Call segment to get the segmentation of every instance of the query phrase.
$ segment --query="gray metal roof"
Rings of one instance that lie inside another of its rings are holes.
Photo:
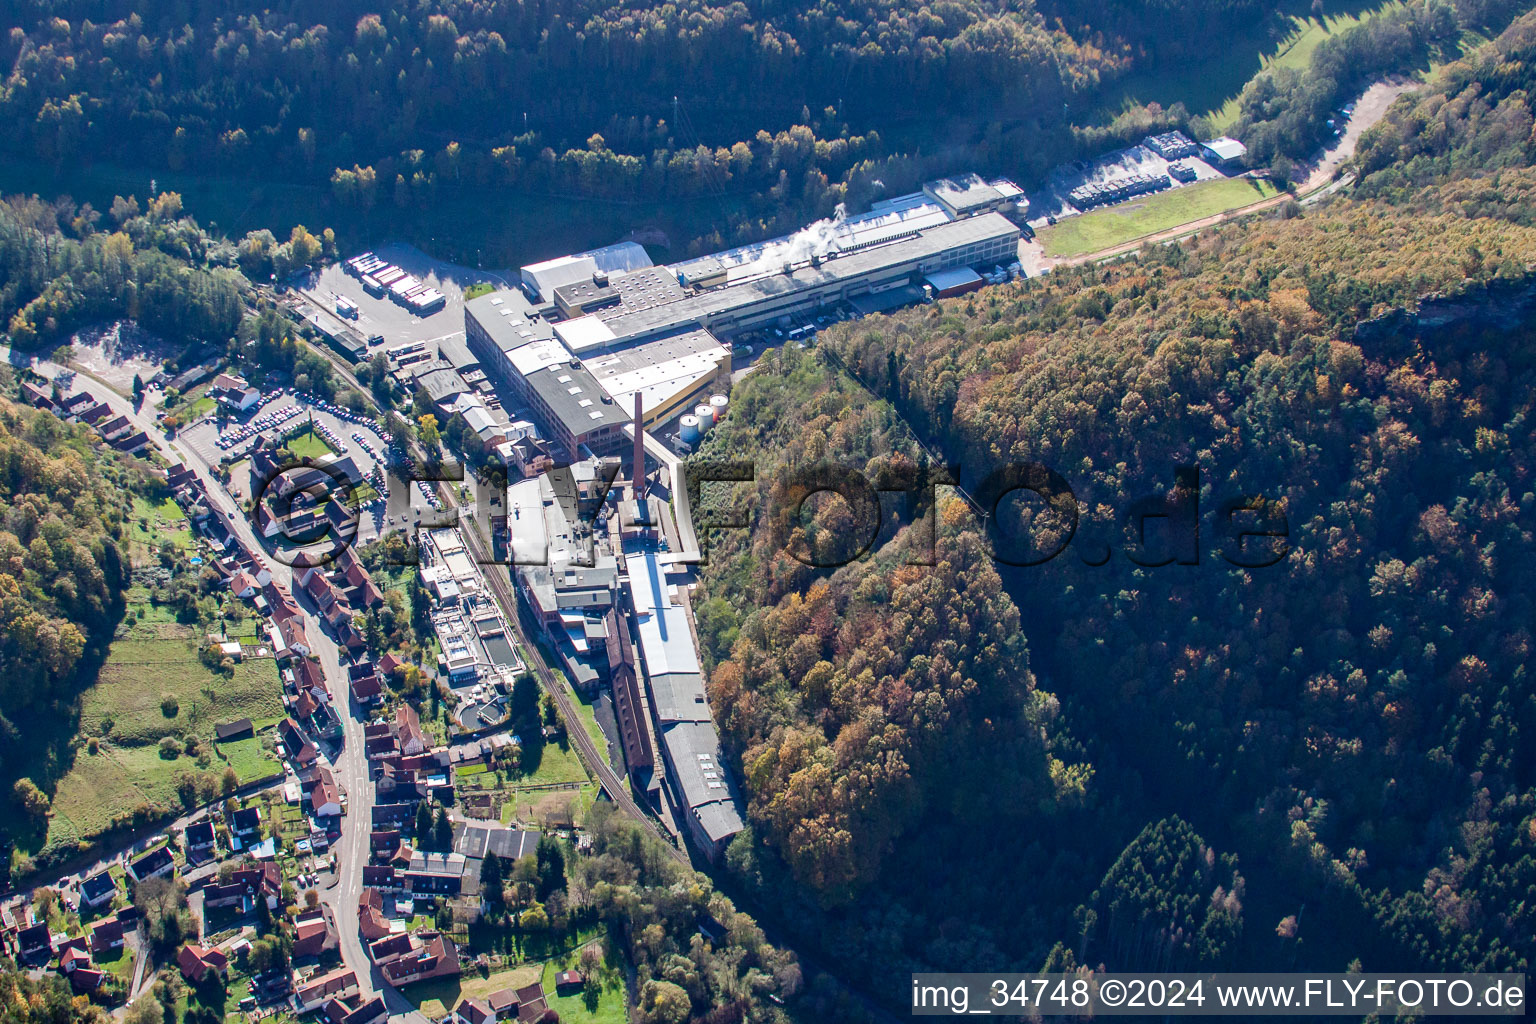
[[[938,180],[925,183],[924,191],[960,213],[998,203],[1003,197],[1000,191],[974,174]]]
[[[663,724],[680,722],[709,723],[711,720],[702,677],[699,673],[685,672],[672,672],[648,676],[651,689],[653,710],[658,720]]]
[[[804,265],[788,273],[766,275],[607,319],[608,326],[618,338],[635,337],[692,324],[708,326],[711,317],[719,317],[768,299],[877,273],[908,263],[918,263],[968,245],[1019,234],[1019,229],[1001,214],[991,213],[934,226],[893,240],[827,259],[816,266]]]
[[[481,328],[502,351],[509,351],[533,341],[554,338],[554,331],[549,322],[543,319],[529,320],[533,308],[521,290],[502,290],[478,297],[465,304],[466,314],[473,316]]]
[[[573,435],[579,436],[605,426],[619,426],[630,421],[629,415],[615,404],[607,392],[580,361],[573,360],[554,364],[525,376],[526,384],[536,392]]]
[[[712,724],[686,722],[665,726],[661,737],[674,771],[674,777],[686,803],[712,841],[721,843],[744,828],[739,807],[739,799],[734,784],[722,767],[718,736]]]
[[[436,369],[417,378],[416,383],[434,403],[444,402],[459,394],[471,390],[456,370],[450,369]]]

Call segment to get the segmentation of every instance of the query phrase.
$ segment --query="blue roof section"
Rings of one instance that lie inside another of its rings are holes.
[[[632,600],[639,626],[638,639],[647,673],[653,677],[667,674],[700,673],[701,669],[691,636],[686,609],[670,602],[664,568],[660,565],[656,550],[628,551]]]

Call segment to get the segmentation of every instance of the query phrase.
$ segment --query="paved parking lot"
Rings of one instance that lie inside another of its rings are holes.
[[[1178,161],[1169,161],[1143,146],[1138,145],[1107,154],[1093,161],[1082,161],[1061,166],[1052,171],[1044,187],[1038,192],[1029,196],[1030,225],[1037,227],[1044,226],[1047,215],[1059,218],[1081,212],[1069,202],[1068,196],[1073,189],[1088,183],[1102,183],[1136,174],[1165,174],[1170,163],[1177,162],[1186,164],[1196,171],[1196,181],[1228,176],[1199,157],[1188,157]],[[1171,187],[1176,188],[1188,183],[1171,180]]]
[[[231,419],[221,432],[215,420],[205,418],[183,429],[178,438],[189,445],[205,463],[215,466],[227,458],[240,459],[263,430],[280,429],[296,430],[311,420],[326,433],[340,454],[351,456],[366,480],[387,454],[387,446],[370,419],[361,416],[357,422],[347,414],[339,414],[322,407],[306,396],[282,394],[243,420]],[[385,517],[384,502],[374,502],[360,516],[358,540],[364,542],[378,535]],[[238,436],[265,418],[268,426],[259,429],[248,439],[228,448],[219,446],[220,435],[229,438]]]
[[[377,298],[367,293],[359,280],[345,273],[340,263],[312,273],[299,290],[305,298],[325,310],[334,310],[334,299],[338,294],[353,301],[359,306],[359,320],[349,322],[364,336],[382,335],[384,347],[419,341],[429,342],[464,334],[463,291],[472,285],[484,281],[510,287],[511,274],[477,270],[437,260],[407,244],[391,244],[372,250],[375,255],[399,267],[441,292],[446,300],[443,308],[425,317],[418,316],[387,298]]]

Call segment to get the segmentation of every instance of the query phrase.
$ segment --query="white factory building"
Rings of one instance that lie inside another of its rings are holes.
[[[522,267],[521,289],[498,291],[465,305],[466,339],[487,372],[496,373],[526,403],[547,439],[575,460],[584,448],[598,454],[623,452],[637,394],[647,429],[656,429],[728,390],[731,360],[726,341],[744,331],[787,325],[842,302],[871,311],[921,300],[924,278],[949,269],[1006,265],[1016,260],[1020,230],[1009,218],[1024,201],[1017,185],[971,176],[928,182],[920,192],[877,202],[867,213],[820,220],[795,234],[663,267],[654,266],[639,245],[626,243]]]

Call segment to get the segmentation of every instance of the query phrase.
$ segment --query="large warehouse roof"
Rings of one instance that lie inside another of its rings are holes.
[[[865,214],[819,221],[796,233],[704,256],[671,266],[677,277],[685,281],[699,281],[726,272],[731,282],[766,273],[779,273],[786,259],[802,263],[813,251],[820,255],[848,251],[868,244],[892,233],[924,229],[947,222],[950,218],[944,210],[920,192],[883,201]]]
[[[629,421],[629,417],[612,400],[588,370],[577,361],[574,366],[568,361],[547,364],[544,368],[524,373],[526,382],[573,434],[578,436],[604,426],[619,426]],[[511,354],[515,365],[521,349]],[[544,343],[559,347],[558,342]]]
[[[470,300],[465,307],[498,348],[505,352],[538,340],[554,337],[553,327],[544,319],[529,319],[533,309],[521,291],[502,290]]]
[[[705,329],[694,329],[613,351],[591,354],[584,360],[587,366],[620,407],[632,410],[634,393],[641,392],[643,410],[648,413],[662,406],[703,379],[716,374],[720,363],[730,359],[729,351]]]
[[[731,780],[723,769],[718,734],[711,723],[680,722],[663,726],[662,741],[666,746],[679,785],[689,807],[712,842],[718,843],[741,831],[743,826]]]
[[[643,247],[633,242],[623,242],[578,254],[548,260],[521,268],[522,283],[532,288],[546,301],[552,300],[556,288],[590,279],[595,271],[612,274],[633,272],[653,266]]]
[[[907,263],[921,264],[947,252],[1005,236],[1017,236],[1019,229],[1001,214],[989,213],[978,216],[941,224],[886,242],[824,260],[818,265],[803,265],[786,274],[773,274],[709,290],[674,301],[609,319],[607,324],[618,338],[637,337],[691,324],[708,324],[711,317],[723,315],[772,297],[871,274]]]

